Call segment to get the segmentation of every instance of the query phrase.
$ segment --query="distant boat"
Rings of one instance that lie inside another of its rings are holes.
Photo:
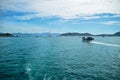
[[[106,35],[101,36],[104,38],[105,36]]]
[[[84,42],[85,41],[89,42],[94,40],[94,38],[92,37],[82,37],[82,41]]]
[[[49,35],[47,36],[52,37],[50,28],[49,31]]]

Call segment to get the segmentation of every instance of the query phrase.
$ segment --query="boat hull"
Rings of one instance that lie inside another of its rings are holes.
[[[89,42],[94,40],[94,38],[92,37],[83,37],[82,40],[84,42]]]

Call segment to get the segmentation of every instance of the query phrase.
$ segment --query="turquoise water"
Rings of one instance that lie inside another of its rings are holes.
[[[120,80],[120,37],[104,37],[106,38],[99,37],[95,37],[95,41],[94,41],[90,43],[86,43],[81,41],[81,37],[1,37],[0,40],[0,80]]]

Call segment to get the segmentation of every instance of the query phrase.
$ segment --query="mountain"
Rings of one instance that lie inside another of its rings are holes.
[[[61,35],[58,33],[41,33],[41,36],[53,36],[53,37]]]
[[[61,36],[92,36],[92,34],[88,33],[80,33],[75,32],[71,33],[65,33],[59,35]]]
[[[14,35],[10,33],[0,33],[0,37],[13,37]]]
[[[117,32],[113,34],[104,34],[94,35],[97,36],[120,36],[120,32]]]
[[[93,35],[89,33],[81,33],[73,32],[71,33],[70,31],[69,33],[64,33],[59,35],[62,36],[104,36],[102,37],[107,36],[120,36],[120,32],[117,32],[113,34],[103,34]]]
[[[45,37],[46,35],[46,37],[50,35],[53,36],[59,36],[59,33],[13,33],[15,36],[20,37],[41,37],[39,36]]]
[[[117,32],[112,35],[114,36],[120,36],[120,32]]]
[[[13,33],[15,36],[20,37],[30,37],[39,36],[39,34],[35,33],[36,34],[28,33]]]
[[[99,34],[97,35],[93,35],[96,36],[113,36],[113,34]]]

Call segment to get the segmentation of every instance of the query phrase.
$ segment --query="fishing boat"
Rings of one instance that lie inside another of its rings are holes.
[[[89,42],[94,40],[94,38],[92,37],[82,37],[82,41],[85,41]]]

